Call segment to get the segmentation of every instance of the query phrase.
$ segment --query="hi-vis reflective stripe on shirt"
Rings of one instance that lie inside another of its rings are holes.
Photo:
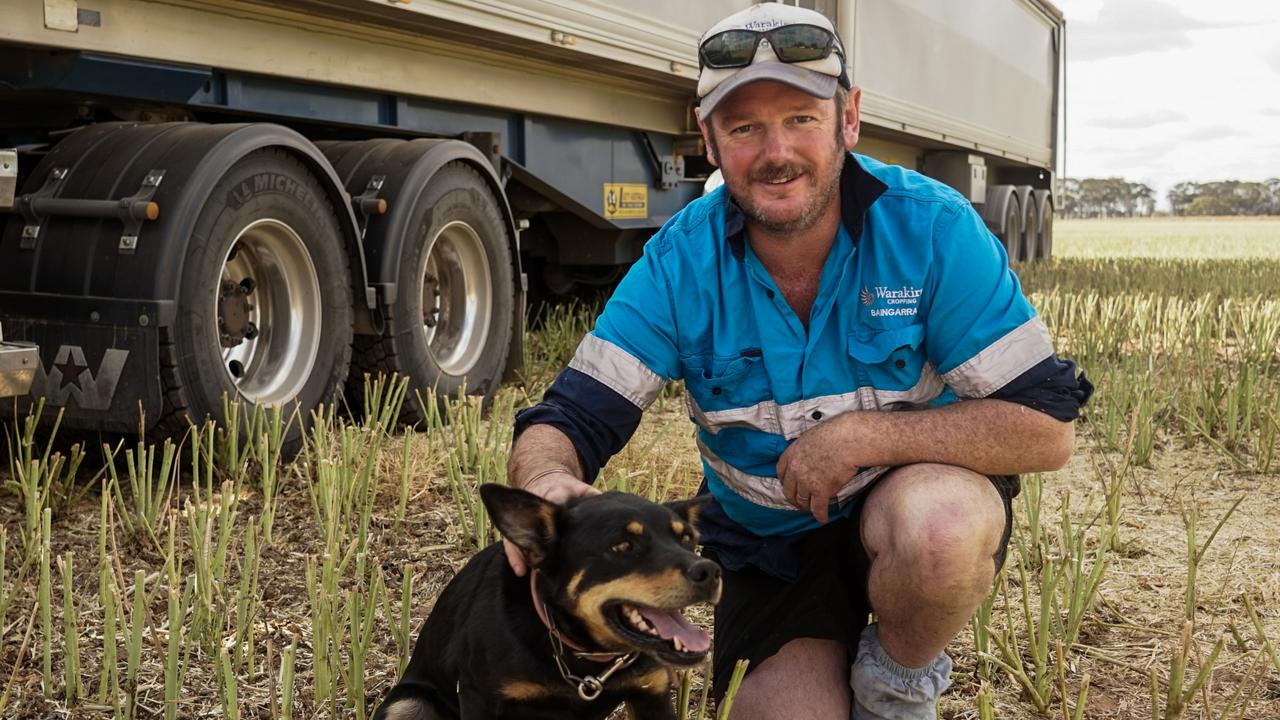
[[[599,381],[643,410],[653,402],[664,386],[666,381],[643,364],[640,360],[613,344],[594,335],[587,335],[580,344],[568,366]]]
[[[962,397],[978,398],[990,395],[1043,359],[1046,347],[1052,352],[1052,342],[1047,328],[1039,317],[1033,317],[946,374],[943,378]]]
[[[855,410],[891,410],[906,407],[923,407],[939,397],[945,389],[943,380],[930,364],[926,362],[919,382],[907,391],[883,390],[872,387],[861,387],[853,392],[807,399],[781,406],[772,401],[761,402],[749,407],[710,412],[704,412],[690,395],[686,395],[690,416],[700,428],[714,434],[726,428],[747,428],[780,435],[791,441],[818,423],[813,417],[815,410],[831,416]]]
[[[721,480],[736,493],[760,506],[794,512],[795,508],[786,499],[781,482],[777,477],[767,476],[754,476],[737,469],[720,458],[699,439],[698,445],[704,464]],[[836,493],[835,503],[843,504],[853,497],[857,492],[889,470],[886,465],[862,469]]]
[[[727,517],[757,536],[791,535],[818,526],[811,514],[788,506],[775,471],[779,456],[804,432],[843,413],[925,408],[992,394],[1021,372],[1024,385],[1040,381],[1024,375],[1029,367],[1056,373],[1052,345],[1009,267],[1004,251],[966,200],[946,186],[911,171],[850,154],[841,177],[841,224],[822,269],[810,316],[803,321],[793,311],[746,239],[744,216],[722,188],[690,204],[657,232],[611,297],[595,327],[540,405],[522,412],[516,424],[546,422],[564,430],[575,443],[589,476],[625,443],[666,379],[683,379],[709,489]],[[842,488],[839,499],[849,499],[886,469],[866,467]],[[833,516],[847,515],[853,504],[833,505]]]

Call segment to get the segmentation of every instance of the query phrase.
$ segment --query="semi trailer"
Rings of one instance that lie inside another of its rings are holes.
[[[698,35],[719,18],[752,3],[746,0],[17,0],[4,0],[0,13],[0,394],[16,396],[19,411],[40,400],[64,410],[63,426],[103,432],[178,431],[206,416],[220,418],[227,398],[308,411],[357,389],[367,374],[399,372],[416,389],[489,395],[520,365],[527,299],[614,283],[664,221],[701,193],[709,172],[693,111]],[[850,77],[864,90],[861,152],[919,170],[953,186],[975,204],[1016,262],[1046,258],[1052,249],[1053,171],[1058,161],[1064,21],[1045,0],[799,0],[833,18],[845,40]],[[406,421],[419,419],[426,408],[410,401]]]

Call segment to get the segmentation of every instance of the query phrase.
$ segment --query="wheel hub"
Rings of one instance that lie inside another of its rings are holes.
[[[434,360],[444,372],[457,376],[467,375],[480,360],[489,331],[493,301],[493,279],[483,242],[475,229],[464,221],[453,221],[441,228],[430,242],[422,271],[422,321],[425,338]]]
[[[225,278],[221,283],[218,301],[218,315],[221,346],[225,348],[236,347],[246,339],[252,339],[258,334],[250,315],[254,307],[247,298],[253,291],[253,282],[249,277],[238,283]]]

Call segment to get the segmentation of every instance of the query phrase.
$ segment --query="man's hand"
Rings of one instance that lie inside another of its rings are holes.
[[[810,511],[818,521],[824,524],[828,521],[828,510],[838,491],[854,477],[861,467],[861,443],[852,438],[857,412],[844,414],[811,428],[799,436],[781,455],[777,464],[777,476],[782,482],[784,493],[788,500],[799,509]]]
[[[540,473],[534,476],[532,480],[524,485],[523,489],[556,504],[563,504],[572,498],[600,494],[600,490],[582,481],[569,472],[553,470]],[[502,541],[507,560],[517,576],[524,576],[529,568],[521,551],[504,537]]]

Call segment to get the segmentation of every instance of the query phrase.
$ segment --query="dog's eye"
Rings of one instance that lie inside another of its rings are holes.
[[[684,533],[680,539],[682,544],[691,547],[695,545],[694,537],[688,533]]]
[[[629,541],[623,541],[616,544],[612,547],[612,551],[619,554],[623,554],[630,553],[634,548],[634,544]]]

